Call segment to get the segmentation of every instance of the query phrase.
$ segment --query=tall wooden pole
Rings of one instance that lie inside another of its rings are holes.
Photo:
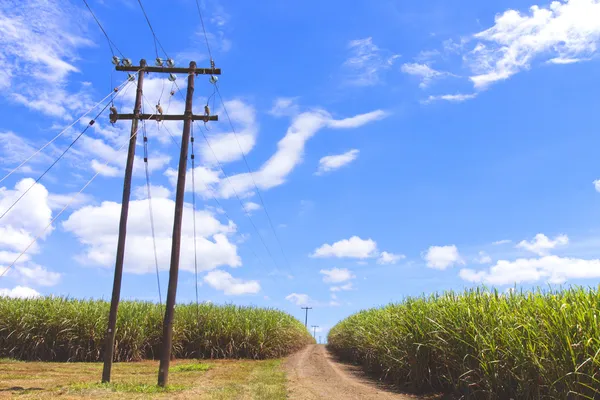
[[[120,298],[125,248],[127,224],[131,187],[132,174],[135,154],[138,124],[138,119],[141,109],[142,94],[144,78],[144,70],[140,69],[138,75],[138,79],[134,111],[134,117],[132,120],[131,131],[126,164],[123,190],[121,211],[114,277],[112,295],[107,329],[105,342],[104,363],[102,377],[102,383],[110,382],[111,376],[111,371],[114,354],[114,346],[117,315]],[[146,62],[143,58],[140,62],[140,68],[146,67]]]
[[[308,310],[313,308],[311,307],[300,307],[305,310],[306,310],[305,319],[305,328],[307,328],[307,322]]]
[[[182,223],[188,151],[192,118],[192,102],[194,90],[194,84],[195,72],[190,72],[188,76],[188,83],[184,116],[185,115],[182,138],[178,174],[172,241],[171,258],[169,279],[165,313],[163,325],[163,336],[160,354],[160,361],[158,377],[158,385],[162,387],[167,386],[172,343],[172,333],[179,267]],[[196,69],[196,64],[193,60],[190,64],[190,70]]]

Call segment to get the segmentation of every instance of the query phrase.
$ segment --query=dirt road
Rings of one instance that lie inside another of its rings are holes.
[[[375,383],[364,378],[349,366],[336,362],[323,345],[312,345],[288,358],[285,365],[287,372],[290,399],[308,400],[319,399],[335,400],[340,399],[349,400],[353,399],[368,400],[414,400],[416,397],[385,391]]]

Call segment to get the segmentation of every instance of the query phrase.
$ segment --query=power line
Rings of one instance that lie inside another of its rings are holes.
[[[112,96],[114,92],[114,89],[108,95],[98,102],[82,115],[68,126],[61,131],[53,138],[30,156],[6,175],[0,179],[0,183],[9,177],[20,168],[28,162],[35,156],[55,141],[84,117],[106,100],[108,98]],[[128,83],[128,79],[120,85],[116,89],[121,90],[122,87]]]
[[[113,56],[115,55],[113,50],[113,46],[117,51],[122,57],[122,58],[126,58],[123,54],[109,37],[108,35],[95,15],[88,4],[86,0],[83,0],[84,3],[96,22],[106,38],[111,52]]]
[[[152,202],[151,189],[149,170],[148,161],[148,145],[147,147],[148,140],[146,128],[146,121],[142,119],[143,137],[144,163],[147,191],[149,209],[149,213],[153,245],[157,283],[159,299],[159,303],[162,304],[162,300],[160,280],[158,260],[157,251],[155,229],[154,223]],[[143,112],[143,104],[142,106],[142,114]]]
[[[225,177],[232,189],[236,197],[240,203],[245,214],[258,236],[269,256],[275,265],[276,269],[280,269],[279,268],[273,256],[264,239],[251,217],[250,214],[246,209],[241,198],[235,189],[230,180],[209,141],[203,130],[201,129],[202,134],[205,141],[218,165],[220,170]],[[211,194],[218,206],[224,209],[219,201],[211,190]],[[256,252],[253,249],[252,251],[261,265],[262,263]],[[175,80],[174,83],[177,88],[177,92],[182,96],[180,89]],[[167,130],[175,142],[175,140],[173,137],[167,129]],[[288,269],[292,270],[291,269],[288,262]],[[231,220],[226,213],[226,217]],[[194,121],[192,121],[192,127],[193,125]],[[166,129],[166,125],[163,125]],[[178,145],[176,141],[175,144]],[[264,208],[264,202],[263,205]]]
[[[218,95],[231,128],[241,153],[244,162],[251,178],[254,188],[255,188],[268,220],[270,226],[277,241],[287,266],[291,269],[290,263],[284,250],[269,213],[260,190],[259,189],[254,178],[254,176],[248,162],[244,151],[240,143],[236,132],[229,114],[217,83],[214,83]]]
[[[225,177],[228,183],[232,189],[236,197],[240,203],[244,212],[248,218],[258,235],[260,240],[265,248],[269,256],[275,265],[278,270],[279,268],[273,256],[264,239],[250,216],[250,215],[242,201],[234,186],[231,182],[228,175],[225,172],[223,167],[221,163],[218,159],[206,135],[202,129],[201,130],[202,134],[219,167],[219,168]]]
[[[213,59],[207,35],[205,28],[205,25],[203,19],[201,9],[198,0],[196,0],[196,2],[197,8],[201,23],[202,28],[206,43],[207,48],[211,62],[212,62]]]
[[[153,36],[154,40],[154,44],[157,57],[158,59],[158,50],[156,46],[157,42],[163,52],[167,58],[169,58],[168,54],[167,54],[155,33],[150,21],[144,8],[142,4],[141,0],[138,0],[138,2],[146,20]]]
[[[96,119],[98,119],[103,112],[110,106],[111,102],[108,102],[102,109],[88,124],[83,130],[68,146],[48,168],[36,179],[34,183],[30,186],[18,197],[16,201],[11,204],[0,216],[0,220],[5,217],[8,213],[40,180],[56,165],[73,146],[86,132],[90,127],[94,125]]]
[[[196,305],[197,321],[199,325],[199,305],[198,282],[197,250],[196,222],[196,201],[195,178],[195,165],[194,138],[194,134],[193,123],[191,129],[191,136],[190,140],[191,144],[191,155],[190,155],[192,167],[192,194],[193,216],[193,225],[194,257],[195,286]]]
[[[29,244],[19,255],[0,275],[2,278],[18,261],[37,241],[64,212],[75,200],[79,194],[80,194],[94,181],[97,176],[101,173],[102,169],[98,169],[98,171],[82,188],[79,192],[77,192],[61,210],[50,222]],[[120,152],[137,134],[140,128],[138,128],[121,147],[117,149],[115,157],[105,163],[105,166],[107,166],[121,156]]]
[[[211,189],[210,194],[217,205],[223,212],[224,216],[229,220],[234,221],[229,215],[222,204],[215,195]],[[180,144],[176,140],[170,131],[167,125],[162,125],[167,131],[173,140],[174,145],[180,148]],[[251,218],[249,213],[245,213],[258,235],[261,236],[258,230],[254,224]],[[257,259],[262,266],[263,263],[261,259],[251,246],[250,249],[253,254]],[[199,179],[203,185],[208,187],[208,185],[202,181],[201,176]],[[195,179],[193,178],[193,185],[195,185]],[[225,175],[225,173],[221,168],[221,172]],[[192,123],[192,133],[194,126]],[[266,249],[266,246],[263,240],[263,246],[264,244]],[[194,169],[191,170],[194,171]]]

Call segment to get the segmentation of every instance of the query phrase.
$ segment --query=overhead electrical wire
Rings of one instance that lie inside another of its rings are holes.
[[[192,124],[191,129],[191,135],[190,139],[191,145],[191,151],[192,177],[192,188],[193,224],[194,255],[195,286],[196,304],[197,320],[199,324],[199,305],[198,282],[197,250],[196,222],[196,201],[195,178],[195,166],[194,137],[194,130]]]
[[[28,187],[0,216],[0,220],[5,217],[22,198],[44,177],[67,153],[82,136],[86,133],[89,128],[95,124],[95,122],[106,109],[110,106],[111,102],[109,101],[91,121],[88,124],[75,138],[68,146],[48,168],[35,180],[33,184]]]
[[[165,54],[166,58],[170,58],[160,42],[154,30],[146,12],[142,4],[141,0],[138,0],[138,2],[150,29],[154,39],[154,44],[157,57],[158,58],[159,57],[157,45],[157,42],[163,52]]]
[[[227,220],[234,221],[229,215],[222,204],[215,195],[211,189],[210,194],[217,205],[217,207],[221,209],[224,215]],[[172,134],[167,126],[165,124],[164,128],[169,132],[169,135],[173,138],[173,142],[179,149],[180,145],[176,140]],[[249,219],[251,223],[258,235],[262,238],[256,226],[251,219],[250,214],[246,212],[246,215]],[[261,259],[251,246],[250,249],[254,256],[256,257],[260,264],[263,264]],[[208,185],[202,181],[201,177],[199,177],[200,181],[204,186],[208,187]],[[264,247],[268,249],[265,244],[264,240],[262,240]],[[192,124],[192,133],[193,131],[194,124]],[[243,203],[240,201],[240,202],[243,208]],[[225,175],[224,171],[220,171]],[[193,177],[193,183],[195,180]]]
[[[159,268],[157,251],[155,229],[153,213],[151,190],[150,178],[148,162],[148,140],[146,128],[146,121],[142,119],[143,137],[143,150],[145,173],[147,192],[149,211],[150,222],[153,245],[154,257],[158,291],[159,299],[159,304],[162,304],[162,300],[160,280]],[[143,108],[142,104],[142,113],[144,113]]]
[[[236,132],[222,96],[220,92],[218,84],[214,82],[215,89],[220,99],[223,108],[241,153],[245,164],[260,200],[262,206],[267,217],[269,224],[279,246],[285,261],[290,270],[291,266],[275,228],[261,193],[257,185],[243,149],[240,143]],[[196,4],[204,35],[211,62],[211,65],[214,65],[212,54],[206,31],[201,9],[198,0],[196,0]],[[207,104],[210,99],[210,96]]]
[[[0,183],[9,177],[38,154],[64,134],[68,130],[107,99],[115,93],[114,88],[110,93],[101,100],[94,105],[77,119],[73,121],[70,125],[66,127],[61,131],[53,138],[48,142],[36,151],[19,165],[13,169],[6,175],[0,179]],[[122,87],[128,83],[128,79],[116,88],[119,92]]]
[[[110,38],[98,19],[93,12],[86,0],[83,0],[87,8],[94,19],[103,33],[106,38],[111,52],[114,58],[115,55],[113,50],[113,46],[121,56],[122,58],[126,58],[123,54],[114,43]]]
[[[239,195],[231,181],[229,177],[225,172],[223,167],[211,145],[206,135],[202,129],[201,130],[203,137],[215,159],[219,168],[225,177],[228,183],[232,189],[236,198],[237,198],[240,203],[245,214],[248,218],[250,222],[257,234],[259,238],[266,250],[269,256],[273,262],[276,268],[279,269],[278,265],[269,248],[266,244],[265,240],[256,226]]]
[[[19,260],[41,237],[64,212],[76,199],[95,179],[100,173],[103,169],[98,169],[98,170],[87,183],[83,186],[81,190],[73,195],[67,203],[59,212],[50,222],[28,245],[17,257],[0,275],[2,278]],[[112,163],[120,157],[121,157],[120,151],[138,134],[139,128],[131,135],[127,141],[125,142],[118,148],[114,157],[106,162],[105,167]]]
[[[213,59],[212,54],[209,43],[202,14],[199,2],[200,1],[196,0],[196,2],[197,8],[203,31],[204,36],[206,43],[207,49],[209,53],[210,60],[212,61]]]
[[[237,143],[244,162],[251,178],[254,187],[257,193],[261,204],[263,208],[272,231],[276,239],[287,266],[291,269],[291,266],[275,228],[267,208],[260,190],[257,185],[252,171],[247,160],[245,153],[240,143],[236,132],[222,96],[217,83],[214,83],[215,87],[224,111],[229,123],[235,139]]]

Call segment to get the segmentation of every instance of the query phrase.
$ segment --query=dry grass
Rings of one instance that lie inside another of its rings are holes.
[[[104,385],[99,383],[102,370],[102,363],[62,363],[24,362],[4,359],[0,361],[0,398],[39,399],[52,399],[58,397],[65,399],[99,398],[168,399],[244,399],[278,400],[286,398],[285,375],[280,366],[280,360],[251,361],[247,360],[216,360],[212,361],[178,360],[172,362],[169,378],[169,386],[165,389],[156,386],[158,361],[146,361],[131,363],[114,363],[112,384]]]

